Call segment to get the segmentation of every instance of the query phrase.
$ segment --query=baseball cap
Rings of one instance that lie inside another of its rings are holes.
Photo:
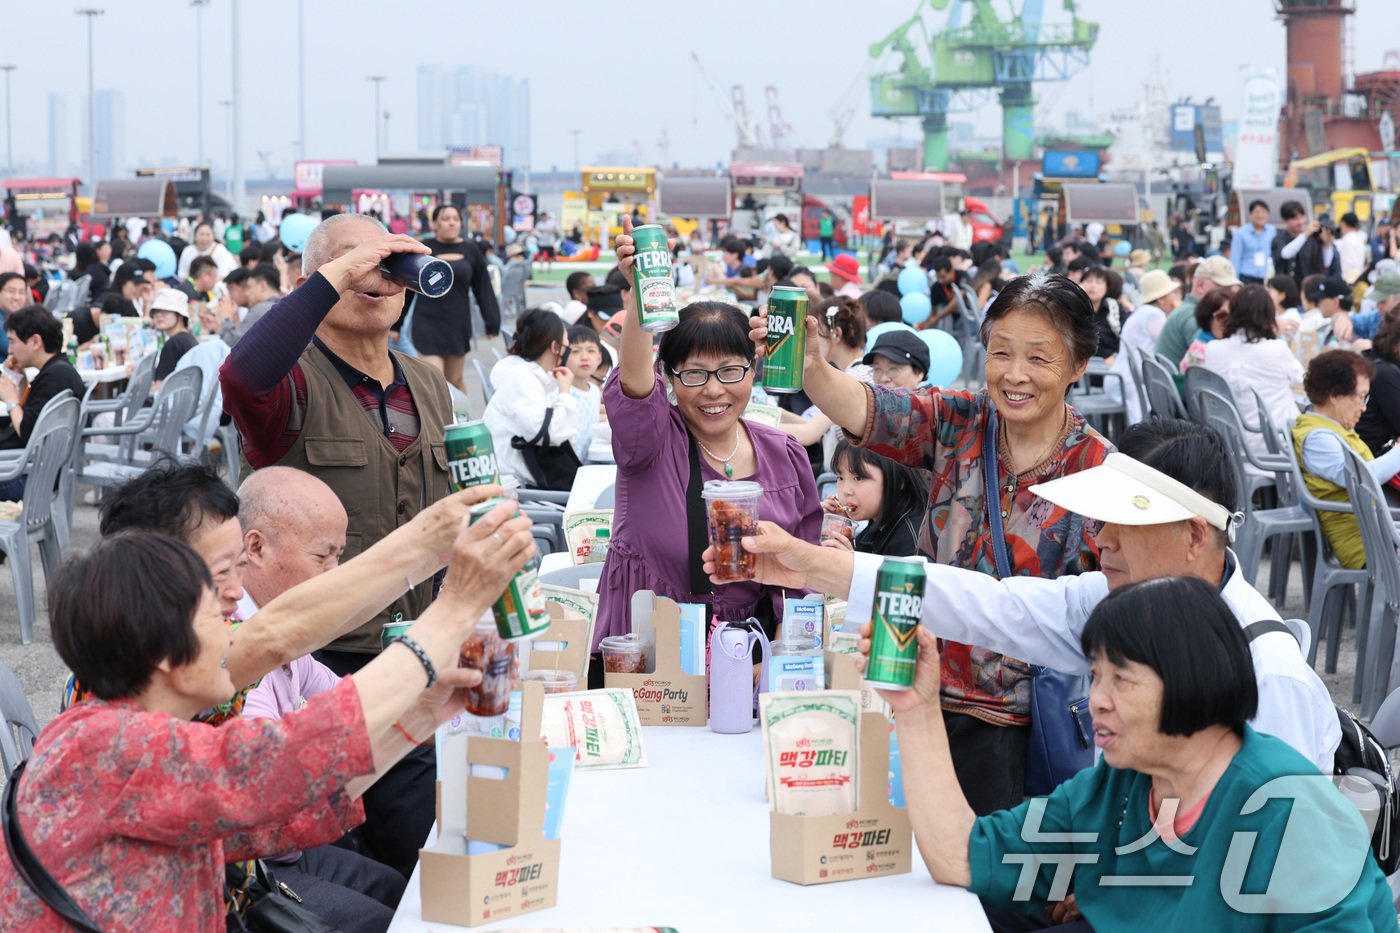
[[[1229,510],[1173,478],[1122,453],[1112,452],[1098,466],[1029,487],[1031,492],[1071,512],[1106,523],[1139,526],[1174,523],[1199,516],[1219,530],[1230,530],[1232,516]]]
[[[1309,288],[1306,296],[1310,301],[1317,302],[1329,298],[1340,298],[1350,294],[1350,289],[1342,279],[1334,277],[1328,277],[1316,282]]]
[[[928,373],[930,364],[930,356],[927,344],[914,333],[906,330],[892,330],[880,335],[871,349],[862,360],[867,365],[873,364],[875,357],[881,356],[898,364],[910,365],[921,372]]]
[[[164,310],[173,312],[183,317],[186,321],[190,321],[189,299],[184,293],[177,289],[167,287],[155,295],[151,307],[152,312]]]
[[[1194,277],[1208,279],[1218,286],[1237,286],[1242,284],[1236,275],[1231,261],[1222,256],[1213,256],[1205,259],[1196,268]]]
[[[144,271],[135,261],[128,261],[119,266],[112,279],[114,287],[120,288],[124,284],[129,282],[138,283],[145,283]]]
[[[1400,294],[1400,272],[1389,272],[1377,278],[1371,288],[1369,297],[1375,300],[1384,300]]]

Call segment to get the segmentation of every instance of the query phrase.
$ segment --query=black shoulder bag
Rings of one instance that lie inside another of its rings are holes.
[[[26,763],[21,762],[9,777],[5,791],[0,819],[7,851],[18,875],[39,897],[46,905],[62,917],[71,928],[88,933],[101,933],[100,929],[85,913],[42,865],[29,847],[18,824],[15,799],[19,782]]]
[[[1089,712],[1087,678],[1060,673],[1039,665],[1031,665],[1032,673],[1030,702],[1031,728],[1027,752],[1024,791],[1027,796],[1047,795],[1058,785],[1093,763],[1091,716]],[[1004,579],[1011,575],[1002,522],[996,446],[996,414],[993,408],[988,415],[983,447],[985,484],[984,500],[988,515],[998,577]]]
[[[548,431],[554,409],[550,408],[546,410],[542,425],[538,433],[528,441],[518,436],[511,438],[511,446],[520,452],[536,488],[563,491],[570,490],[581,462],[570,443],[550,446],[548,440]]]

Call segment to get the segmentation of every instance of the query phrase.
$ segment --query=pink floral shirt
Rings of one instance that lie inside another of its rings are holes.
[[[348,781],[375,768],[362,708],[350,677],[302,709],[276,723],[236,719],[217,728],[139,709],[130,702],[83,701],[58,717],[41,733],[18,789],[17,807],[20,826],[37,858],[103,931],[224,931],[223,883],[225,862],[331,842],[364,820],[362,806],[344,793]],[[16,874],[9,857],[0,857],[0,930],[61,932],[68,928]]]

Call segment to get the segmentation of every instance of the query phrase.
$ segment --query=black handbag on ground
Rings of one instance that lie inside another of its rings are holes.
[[[553,412],[553,408],[547,409],[540,431],[528,441],[518,436],[511,438],[511,446],[519,451],[531,475],[532,484],[535,488],[562,491],[567,491],[571,489],[581,462],[570,443],[548,445],[548,431]]]
[[[1088,677],[1080,675],[1068,675],[1037,665],[1032,665],[1030,708],[1031,721],[1025,770],[1024,792],[1028,797],[1049,794],[1056,786],[1093,764],[1092,723],[1088,700]],[[989,413],[983,446],[985,489],[984,494],[998,576],[1004,579],[1011,575],[1002,522],[996,447],[996,416],[994,410]]]
[[[6,847],[17,874],[40,898],[45,904],[61,916],[71,928],[88,933],[101,933],[100,929],[85,913],[42,865],[29,847],[18,824],[15,800],[18,784],[26,763],[21,762],[9,777],[5,790],[0,818]]]
[[[225,928],[231,933],[339,933],[338,928],[328,924],[303,905],[300,898],[290,888],[278,881],[263,860],[253,860],[254,871],[250,877],[241,861],[225,865],[227,889],[238,892],[239,909],[228,909]]]

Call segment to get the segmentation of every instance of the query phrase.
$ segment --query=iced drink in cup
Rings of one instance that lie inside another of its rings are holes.
[[[487,616],[477,623],[472,635],[460,648],[460,662],[462,667],[482,671],[482,683],[476,687],[466,689],[465,710],[475,716],[496,716],[506,714],[515,673],[515,644],[500,638],[494,618]]]
[[[714,579],[719,582],[734,582],[752,579],[755,571],[756,557],[743,549],[741,539],[756,534],[762,488],[758,483],[747,481],[709,481],[705,485],[701,495],[706,503],[710,544],[716,550]]]
[[[829,538],[839,536],[844,538],[853,545],[855,532],[855,522],[844,515],[832,514],[824,514],[820,532],[820,540],[824,541]]]
[[[606,673],[635,674],[646,673],[646,645],[634,634],[605,637],[599,643]]]
[[[576,674],[570,671],[551,669],[526,671],[522,676],[522,681],[532,681],[540,683],[546,695],[572,692],[578,689],[578,679]]]

